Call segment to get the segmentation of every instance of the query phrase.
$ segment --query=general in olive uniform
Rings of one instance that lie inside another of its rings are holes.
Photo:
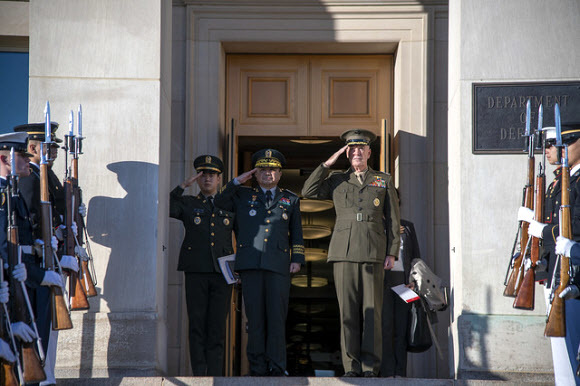
[[[391,269],[399,253],[399,244],[400,219],[398,203],[391,176],[388,174],[372,170],[367,164],[370,154],[369,144],[377,137],[372,133],[365,130],[356,129],[345,132],[341,137],[347,144],[315,169],[304,185],[302,193],[304,197],[318,199],[332,199],[336,210],[336,221],[328,252],[328,261],[333,263],[334,276],[340,311],[342,359],[346,376],[361,376],[370,377],[377,376],[380,368],[382,352],[381,315],[382,310],[384,269]],[[352,167],[345,172],[338,172],[331,174],[330,168],[345,151]]]
[[[195,376],[223,376],[224,344],[227,311],[231,296],[231,287],[225,281],[218,264],[218,258],[233,253],[232,242],[232,233],[234,221],[234,213],[215,207],[213,201],[220,183],[223,170],[223,162],[218,158],[209,154],[195,158],[194,166],[198,174],[185,181],[170,193],[170,216],[182,221],[186,232],[181,248],[177,270],[185,272],[186,299],[189,322],[189,343],[191,367]],[[201,191],[197,196],[183,196],[184,189],[193,184],[196,180]]]
[[[272,149],[264,149],[254,154],[251,161],[256,168],[239,176],[228,184],[220,196],[218,205],[236,212],[235,230],[237,246],[235,269],[241,276],[244,302],[248,323],[248,336],[247,355],[250,365],[250,375],[260,376],[265,375],[280,376],[285,374],[286,363],[285,325],[288,306],[290,286],[290,274],[298,272],[304,261],[304,248],[301,221],[299,199],[294,193],[277,187],[285,161],[281,153]],[[253,174],[256,178],[259,186],[254,188],[238,186],[250,179]]]

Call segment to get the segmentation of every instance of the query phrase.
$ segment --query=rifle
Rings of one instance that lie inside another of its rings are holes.
[[[18,355],[16,343],[10,327],[10,320],[6,303],[2,304],[2,308],[0,310],[0,338],[8,342],[15,355],[16,360],[14,364],[3,359],[0,359],[0,384],[8,386],[24,385],[24,378]],[[4,271],[2,267],[0,270],[0,282],[4,281]],[[0,255],[0,267],[4,266],[3,258]],[[15,373],[14,368],[15,364],[19,375],[19,379]],[[23,380],[20,383],[18,379]]]
[[[534,310],[535,296],[535,268],[540,258],[540,239],[532,236],[531,243],[531,250],[530,255],[531,263],[530,267],[525,273],[524,277],[513,305],[514,308],[530,310]],[[536,180],[534,196],[534,219],[539,222],[544,223],[544,207],[545,185],[545,148],[543,152],[544,156],[543,163],[539,163],[539,171]],[[540,104],[538,112],[538,133],[540,140],[544,147],[542,136],[543,114],[543,106]]]
[[[74,190],[77,183],[76,178],[71,176],[65,164],[66,175],[64,186],[66,201],[65,222],[66,230],[64,237],[65,255],[76,256],[75,250],[76,244],[75,236],[72,230],[73,219],[77,214],[78,209],[75,198]],[[69,274],[69,298],[71,311],[78,310],[86,310],[90,308],[88,300],[80,279],[83,274],[82,259],[79,260],[79,273],[72,271]],[[65,161],[67,158],[67,154],[71,148],[71,143],[74,147],[73,113],[71,110],[69,122],[69,135],[65,136]]]
[[[520,246],[524,247],[523,252],[511,262],[511,273],[505,289],[503,295],[507,297],[513,297],[517,296],[520,287],[523,279],[523,273],[524,269],[523,262],[528,250],[530,241],[528,231],[529,223],[521,220],[520,225],[520,235],[521,233]],[[535,167],[534,146],[534,137],[532,132],[530,123],[531,115],[531,103],[529,99],[526,105],[526,127],[525,136],[527,137],[528,159],[527,180],[524,189],[524,206],[530,209],[533,209]]]
[[[570,279],[569,273],[570,267],[570,261],[568,256],[563,255],[559,255],[558,260],[560,267],[560,283],[553,294],[544,335],[550,337],[566,337],[565,300],[559,297],[560,293],[568,286]],[[560,235],[569,239],[572,239],[570,203],[570,193],[569,189],[570,183],[570,177],[568,161],[568,146],[563,144],[561,134],[560,112],[559,105],[555,104],[556,145],[560,154],[563,148],[561,183],[561,202],[559,223]]]
[[[44,354],[31,305],[26,288],[24,283],[10,277],[10,286],[12,298],[12,309],[15,320],[26,323],[29,315],[32,321],[32,325],[37,337],[36,340],[38,352],[35,350],[33,342],[21,342],[20,346],[20,350],[16,351],[22,357],[22,367],[24,374],[24,381],[27,383],[33,383],[42,381],[46,379],[46,375],[43,369]],[[10,269],[21,263],[21,249],[19,245],[19,236],[17,223],[16,210],[14,203],[18,198],[18,177],[15,172],[15,166],[14,150],[12,147],[11,152],[11,173],[8,178],[9,178],[7,199],[8,227],[8,260]]]
[[[55,270],[54,264],[55,256],[51,243],[52,237],[52,208],[49,195],[48,180],[48,158],[50,157],[51,135],[50,107],[47,101],[45,112],[45,142],[41,142],[40,186],[41,212],[42,238],[44,243],[43,248],[43,259],[46,270]],[[52,330],[70,329],[73,327],[68,308],[63,295],[63,289],[59,286],[50,286],[51,298]]]

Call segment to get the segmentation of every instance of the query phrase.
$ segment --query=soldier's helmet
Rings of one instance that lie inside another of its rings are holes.
[[[544,141],[547,148],[556,144],[556,129],[553,125],[549,127],[543,127],[541,131],[545,132],[545,137]]]
[[[222,160],[216,156],[208,155],[204,155],[197,157],[194,161],[194,167],[198,173],[202,172],[215,173],[221,174],[224,170],[224,166]]]
[[[19,125],[14,127],[14,132],[24,132],[28,133],[28,140],[36,140],[41,142],[45,142],[45,123],[30,123],[28,124]],[[55,122],[51,122],[51,142],[61,143],[62,139],[56,137],[55,133],[60,125]]]
[[[362,129],[352,129],[343,133],[340,137],[345,143],[350,146],[359,145],[369,145],[376,139],[376,135],[370,131]]]
[[[20,153],[27,157],[32,156],[27,152],[28,138],[27,133],[23,132],[17,133],[9,133],[0,135],[0,150],[11,150],[13,147],[16,152]]]
[[[280,152],[274,149],[263,149],[256,152],[252,155],[252,163],[254,166],[254,168],[282,168],[286,165],[286,161],[284,155]]]

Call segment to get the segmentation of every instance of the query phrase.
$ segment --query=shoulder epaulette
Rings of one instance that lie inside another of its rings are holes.
[[[293,192],[288,189],[282,189],[281,188],[282,192],[286,192],[290,194],[291,195],[298,197],[298,195],[297,194]]]

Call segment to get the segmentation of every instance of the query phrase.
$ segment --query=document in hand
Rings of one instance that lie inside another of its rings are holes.
[[[224,256],[218,258],[218,262],[223,275],[225,279],[228,284],[234,284],[237,280],[234,270],[235,258],[235,254],[230,255]]]
[[[419,295],[412,290],[407,287],[403,284],[401,284],[394,287],[392,287],[392,290],[399,295],[401,299],[403,299],[406,303],[410,303],[419,299]]]

